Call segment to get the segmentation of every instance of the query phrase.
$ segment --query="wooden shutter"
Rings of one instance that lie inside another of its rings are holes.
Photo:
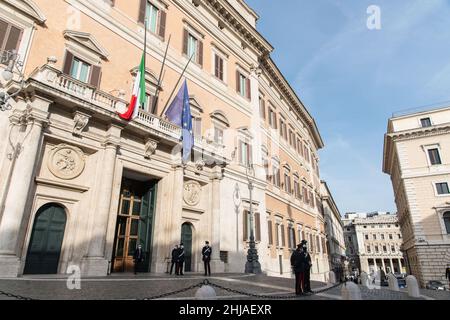
[[[268,238],[269,245],[272,245],[273,243],[273,234],[272,225],[272,221],[269,220],[268,223],[268,234],[269,240]]]
[[[215,75],[218,79],[219,77],[219,58],[217,54],[214,54],[215,62],[214,66],[215,70]]]
[[[159,36],[163,38],[164,41],[165,37],[166,21],[167,16],[166,12],[161,10],[160,9],[159,26],[159,33],[158,31]]]
[[[70,51],[66,51],[65,60],[63,67],[63,73],[67,75],[70,75],[70,73],[74,57],[74,56]]]
[[[0,20],[0,50],[3,50],[3,45],[5,41],[8,28],[8,23],[2,20]]]
[[[148,0],[140,0],[140,4],[139,11],[138,21],[141,23],[145,23],[146,12]]]
[[[220,78],[223,82],[224,78],[224,61],[223,59],[219,57],[219,68],[220,74],[219,72]]]
[[[262,115],[263,119],[266,119],[266,112],[265,101],[266,100],[262,99]]]
[[[183,31],[183,54],[188,54],[188,40],[189,34],[187,30],[185,28]]]
[[[282,246],[283,248],[285,245],[285,229],[284,225],[280,225],[281,229]]]
[[[255,225],[256,237],[256,241],[261,241],[261,232],[260,217],[260,213],[258,212],[256,213],[255,214]]]
[[[246,89],[247,93],[247,99],[249,99],[250,101],[251,97],[251,85],[250,80],[248,77],[246,80],[247,91]]]
[[[197,61],[202,67],[203,65],[203,42],[199,40],[198,41],[198,61]]]
[[[99,89],[101,77],[101,67],[99,66],[92,66],[90,79],[89,83],[93,86]]]
[[[9,33],[6,40],[4,47],[4,51],[16,50],[18,49],[22,36],[22,30],[14,26],[10,26]]]
[[[296,246],[296,241],[297,243],[296,238],[296,233],[294,228],[292,228],[292,232],[293,242],[292,248],[295,248]]]
[[[236,91],[239,93],[241,93],[240,82],[240,72],[238,71],[236,71]]]
[[[248,213],[249,212],[245,211],[243,213],[243,240],[246,241],[248,240]]]

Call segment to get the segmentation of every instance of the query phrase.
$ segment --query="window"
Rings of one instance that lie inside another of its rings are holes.
[[[224,81],[224,59],[220,56],[218,54],[214,53],[215,60],[214,63],[214,76],[222,81]]]
[[[280,187],[280,181],[281,183],[280,171],[279,167],[275,165],[273,165],[273,182],[275,186]]]
[[[240,164],[245,166],[249,166],[251,162],[251,148],[250,144],[246,142],[240,141],[240,149],[239,156],[240,154],[239,160]]]
[[[310,155],[308,147],[305,144],[304,149],[304,157],[309,164],[310,161]]]
[[[391,252],[394,253],[396,252],[395,246],[391,246]]]
[[[402,239],[402,235],[400,234],[398,234],[398,239]]]
[[[393,240],[393,235],[391,234],[389,234],[389,239],[392,240]]]
[[[349,243],[350,242],[352,241],[352,237],[350,235],[348,238]]]
[[[12,25],[5,21],[0,19],[0,51],[9,51],[14,50],[18,51],[20,43],[22,36],[23,30]]]
[[[439,165],[441,164],[441,160],[439,152],[440,151],[436,148],[432,148],[434,149],[428,149],[428,153],[431,165]]]
[[[297,151],[299,155],[303,156],[303,146],[300,138],[297,138]]]
[[[246,98],[250,100],[251,98],[251,94],[250,79],[245,76],[245,75],[238,71],[236,73],[236,90],[241,96]]]
[[[280,119],[280,126],[279,128],[280,132],[280,136],[284,138],[286,141],[287,139],[287,132],[286,125],[283,119],[281,117]]]
[[[188,58],[194,57],[191,59],[201,66],[203,65],[203,43],[198,37],[194,35],[186,29],[184,29],[183,44],[183,54],[187,55]]]
[[[277,123],[276,114],[273,110],[272,108],[268,108],[269,118],[269,124],[273,129],[277,129]]]
[[[265,119],[266,117],[265,106],[265,102],[263,97],[261,96],[259,97],[259,101],[260,115],[262,119]]]
[[[299,182],[297,179],[294,179],[294,193],[296,198],[300,199],[301,197],[300,187]]]
[[[384,240],[385,239],[385,235],[383,234],[381,234],[381,240]]]
[[[164,39],[165,37],[166,21],[167,15],[165,11],[161,10],[147,0],[141,0],[139,15],[139,19],[138,19],[140,23],[144,24],[146,18],[148,19],[147,22],[148,30]]]
[[[376,240],[377,239],[376,234],[373,234],[373,240]]]
[[[448,183],[444,182],[446,183],[437,183],[436,186],[437,191],[438,195],[440,195],[449,194],[450,192],[449,190]]]
[[[387,247],[385,246],[383,246],[383,252],[387,252]]]
[[[367,246],[367,253],[371,253],[371,249],[370,246]]]
[[[272,245],[273,243],[273,236],[272,225],[272,221],[269,220],[268,223],[268,241],[269,245]]]
[[[369,235],[367,233],[365,236],[366,241],[367,240],[369,240]]]
[[[276,235],[276,246],[279,247],[281,243],[280,230],[280,224],[277,223],[276,226],[275,230],[276,232],[275,237]]]
[[[223,129],[216,126],[214,126],[214,142],[218,144],[223,145],[223,135],[224,137]]]
[[[101,70],[100,66],[92,65],[77,57],[72,54],[71,52],[67,51],[63,68],[63,73],[68,75],[82,82],[87,83],[93,86],[98,88],[100,86],[101,74]]]
[[[429,127],[433,124],[431,124],[431,119],[429,118],[423,118],[420,120],[421,122],[422,127]]]
[[[284,180],[285,190],[287,193],[291,193],[292,192],[291,185],[291,179],[288,171],[286,171],[284,175]]]
[[[443,215],[444,224],[446,229],[447,234],[450,234],[450,212],[445,212]]]
[[[202,136],[201,118],[202,117],[194,117],[193,115],[192,119],[193,127],[193,132],[195,137],[197,137],[201,138]]]
[[[303,196],[303,200],[307,205],[309,202],[308,195],[308,191],[306,187],[303,187],[302,190]]]
[[[291,226],[288,227],[289,237],[289,248],[291,248],[295,249],[296,245],[295,229]]]
[[[77,58],[74,58],[72,64],[70,75],[74,78],[80,81],[87,83],[90,70],[91,66]]]
[[[375,252],[378,253],[379,251],[379,247],[377,246],[375,246]]]

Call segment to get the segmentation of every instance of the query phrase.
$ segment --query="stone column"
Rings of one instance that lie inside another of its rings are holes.
[[[384,260],[384,258],[381,258],[382,266],[384,272],[386,272],[386,268]]]
[[[220,183],[223,177],[222,168],[218,166],[216,166],[213,173],[211,178],[212,190],[211,200],[212,204],[211,209],[211,226],[212,224],[211,237],[212,254],[211,261],[211,273],[222,273],[225,271],[225,267],[224,263],[220,259]]]
[[[15,277],[19,274],[21,253],[19,248],[23,248],[23,243],[18,243],[21,241],[19,237],[21,233],[23,225],[27,225],[25,220],[29,217],[29,212],[25,212],[27,207],[27,202],[30,197],[29,192],[33,183],[34,171],[43,137],[43,128],[48,124],[48,107],[51,102],[47,100],[36,97],[32,106],[28,106],[24,112],[16,111],[11,118],[11,122],[18,121],[26,126],[26,131],[19,136],[15,146],[15,150],[10,157],[14,164],[11,168],[11,177],[4,193],[4,208],[0,228],[0,275],[4,277]]]
[[[393,260],[391,259],[389,259],[391,271],[391,273],[394,273],[394,269]]]
[[[105,276],[108,272],[108,259],[105,255],[105,244],[108,225],[108,220],[110,213],[114,175],[117,152],[117,148],[120,142],[120,136],[121,128],[111,125],[108,131],[108,135],[103,145],[104,147],[102,162],[101,183],[96,202],[97,204],[94,211],[91,212],[94,218],[93,223],[92,230],[90,234],[88,253],[82,263],[82,273],[88,276]]]
[[[402,265],[401,260],[402,259],[398,258],[399,272],[400,273],[402,273]]]

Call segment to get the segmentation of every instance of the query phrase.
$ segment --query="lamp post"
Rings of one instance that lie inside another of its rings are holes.
[[[256,248],[254,232],[254,223],[253,202],[252,195],[253,187],[253,183],[250,176],[253,176],[254,172],[253,165],[249,164],[246,168],[246,174],[248,182],[249,195],[250,201],[250,208],[249,206],[250,214],[250,237],[249,248],[247,254],[247,261],[245,267],[245,273],[260,274],[262,273],[261,266],[259,262],[258,253]]]
[[[8,101],[12,98],[19,94],[25,85],[23,71],[23,62],[19,60],[19,54],[14,50],[9,50],[0,52],[0,63],[8,66],[2,71],[1,75],[4,81],[8,83],[13,79],[14,73],[16,70],[19,74],[20,84],[20,88],[14,92],[10,93],[0,84],[0,111],[10,110],[12,107]]]

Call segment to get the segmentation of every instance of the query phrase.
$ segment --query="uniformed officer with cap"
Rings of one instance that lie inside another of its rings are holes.
[[[304,293],[312,293],[310,281],[310,274],[312,265],[310,253],[307,250],[307,241],[305,240],[301,240],[301,245],[303,249],[304,260],[305,265],[304,274]]]

